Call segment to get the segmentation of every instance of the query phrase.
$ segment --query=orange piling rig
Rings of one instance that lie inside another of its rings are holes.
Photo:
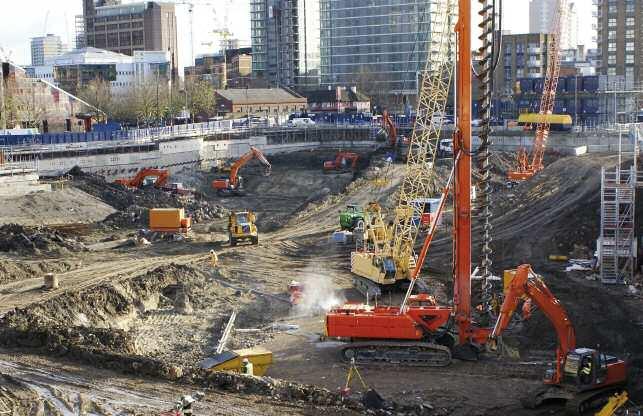
[[[471,309],[471,151],[471,104],[472,100],[471,81],[471,3],[466,0],[460,0],[459,5],[459,20],[456,26],[458,37],[457,90],[459,98],[457,128],[454,141],[454,307],[438,306],[432,297],[424,294],[407,296],[402,306],[374,306],[355,304],[347,304],[332,310],[326,315],[326,332],[328,336],[351,340],[343,348],[343,357],[348,360],[355,358],[359,362],[391,362],[430,366],[442,366],[450,364],[452,355],[462,359],[476,359],[481,345],[487,342],[492,329],[476,327],[472,322]],[[454,323],[459,335],[454,339],[450,330]],[[415,272],[416,278],[422,265],[420,261]],[[430,238],[426,238],[425,245],[430,244]],[[427,252],[423,249],[423,258]]]

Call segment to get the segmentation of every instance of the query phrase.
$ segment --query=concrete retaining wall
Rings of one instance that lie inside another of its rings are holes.
[[[44,192],[51,191],[51,185],[47,184],[39,184],[39,175],[35,172],[16,172],[0,169],[0,197],[16,197],[25,195],[36,192]]]

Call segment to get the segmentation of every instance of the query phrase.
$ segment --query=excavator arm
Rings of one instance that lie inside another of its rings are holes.
[[[565,310],[560,302],[551,292],[542,279],[533,272],[530,265],[521,265],[517,269],[505,296],[498,319],[490,336],[493,339],[499,337],[508,326],[512,316],[521,298],[526,297],[532,300],[551,322],[556,332],[558,339],[556,367],[554,376],[549,382],[553,384],[561,383],[563,366],[568,352],[576,348],[575,330]]]
[[[387,110],[384,110],[382,116],[382,123],[384,128],[388,135],[390,147],[395,147],[397,140],[397,129],[394,122],[391,117]]]
[[[135,188],[139,188],[143,185],[144,181],[147,177],[155,177],[157,178],[154,185],[157,188],[163,187],[169,179],[169,171],[165,169],[144,168],[137,173],[133,178],[129,179],[117,179],[115,182],[126,186]]]
[[[244,166],[251,160],[256,158],[263,165],[265,169],[264,175],[269,177],[271,170],[271,165],[261,151],[255,147],[251,146],[249,151],[239,158],[232,166],[230,172],[229,180],[231,186],[236,186],[238,181],[238,173],[240,169]]]

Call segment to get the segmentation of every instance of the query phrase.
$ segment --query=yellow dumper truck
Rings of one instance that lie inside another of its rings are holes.
[[[237,212],[232,212],[229,216],[228,227],[230,246],[236,246],[239,241],[248,241],[254,245],[258,244],[258,234],[256,224],[255,226],[256,217],[254,213],[250,211],[241,211]]]

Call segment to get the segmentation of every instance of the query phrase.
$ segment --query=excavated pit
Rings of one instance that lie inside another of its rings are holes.
[[[77,253],[57,260],[60,272],[76,279],[58,293],[41,292],[49,299],[38,301],[39,286],[25,293],[35,300],[5,314],[0,321],[0,342],[14,351],[41,353],[147,377],[178,380],[227,390],[272,395],[286,400],[333,404],[337,396],[329,392],[345,382],[346,366],[330,348],[318,342],[323,329],[323,313],[302,314],[288,306],[286,288],[290,280],[309,282],[322,281],[332,294],[353,296],[349,269],[351,245],[337,246],[328,239],[338,225],[338,211],[348,203],[365,204],[375,199],[391,212],[405,167],[399,163],[387,168],[379,154],[364,156],[370,166],[356,174],[322,174],[321,161],[332,158],[333,152],[308,152],[272,157],[273,173],[267,178],[251,165],[245,168],[247,196],[239,198],[220,198],[208,187],[215,174],[186,170],[178,180],[199,190],[209,205],[220,206],[222,210],[251,209],[257,212],[261,237],[259,246],[228,248],[225,218],[210,217],[196,227],[194,241],[155,243],[148,247],[127,247],[95,253]],[[599,283],[562,272],[563,264],[547,262],[547,254],[587,255],[598,232],[600,183],[600,166],[613,164],[613,157],[596,155],[547,161],[547,168],[533,180],[509,189],[502,174],[511,161],[511,155],[498,154],[494,159],[494,271],[531,261],[566,307],[578,333],[579,345],[593,347],[599,342],[608,352],[633,359],[634,364],[641,367],[641,297],[630,296],[621,288],[606,288]],[[517,393],[539,384],[539,376],[518,375],[494,361],[474,364],[460,363],[439,371],[379,367],[359,369],[386,397],[398,397],[419,407],[425,400],[437,408],[428,414],[468,415],[474,410],[480,414],[523,414],[517,399],[504,394],[509,388]],[[291,384],[264,378],[251,382],[230,374],[208,375],[194,368],[200,360],[212,354],[230,314],[235,307],[239,311],[236,327],[253,331],[234,334],[227,347],[231,349],[260,345],[273,351],[276,361],[268,375],[295,381]],[[451,213],[447,210],[441,230],[430,250],[424,276],[442,304],[450,303]],[[506,334],[512,345],[518,346],[525,359],[541,360],[555,349],[555,334],[547,321],[537,310],[530,321]],[[127,223],[140,212],[125,193],[123,206],[99,232],[113,233],[116,240],[145,222]],[[94,285],[74,287],[82,279],[97,278],[111,270],[103,267],[95,275],[79,276],[84,269],[106,260],[117,267],[123,259],[123,276],[109,276]],[[15,266],[10,260],[1,267],[36,279],[46,264]],[[215,273],[208,264],[208,251],[214,248],[219,254],[220,267]],[[274,322],[300,326],[293,334],[271,330]],[[448,175],[450,160],[440,160],[437,166],[440,178]],[[0,295],[11,297],[16,286],[2,285]],[[373,178],[385,179],[383,186],[374,186]],[[185,314],[185,295],[193,312]],[[137,261],[143,262],[146,272],[137,271]],[[410,379],[408,385],[400,386],[400,378]],[[633,396],[641,398],[639,389],[633,388]],[[190,258],[172,265],[181,256]],[[303,386],[297,383],[314,384],[321,387]],[[93,192],[102,192],[98,183]]]

